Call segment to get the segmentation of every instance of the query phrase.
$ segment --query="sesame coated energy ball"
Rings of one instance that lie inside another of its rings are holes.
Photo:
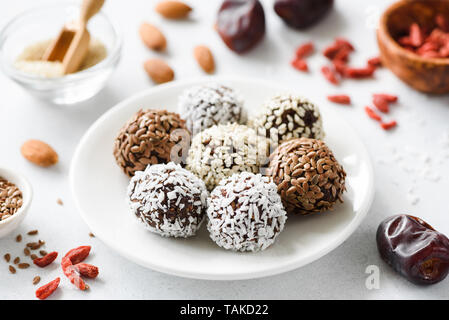
[[[243,110],[243,103],[238,97],[234,90],[228,87],[214,83],[205,85],[192,87],[184,92],[179,99],[178,110],[182,118],[186,120],[186,125],[193,135],[214,125],[232,123],[246,123],[246,117]]]
[[[318,107],[306,99],[292,94],[281,94],[275,96],[264,104],[264,111],[253,120],[250,125],[256,130],[259,135],[266,137],[270,139],[274,148],[284,141],[294,138],[306,137],[307,138],[322,139],[324,135],[321,116]]]
[[[143,171],[150,164],[167,163],[171,161],[178,163],[182,161],[183,154],[186,156],[190,141],[190,134],[185,125],[185,121],[180,118],[178,114],[162,110],[140,110],[123,126],[114,142],[114,149],[113,153],[117,163],[128,176],[132,177],[136,171]]]
[[[235,251],[259,251],[268,248],[275,240],[284,227],[287,217],[275,184],[267,177],[247,172],[242,172],[225,179],[213,190],[208,200],[208,223],[207,227],[211,238],[218,246]]]
[[[187,158],[187,168],[199,177],[205,181],[208,190],[212,190],[221,180],[230,176],[235,173],[246,171],[256,173],[260,173],[260,168],[263,164],[268,163],[269,147],[269,143],[266,138],[258,136],[254,130],[244,125],[235,124],[231,124],[214,126],[201,132],[194,136]]]
[[[206,212],[207,197],[208,195],[204,182],[190,172],[178,165],[171,162],[167,164],[150,165],[143,171],[139,171],[131,178],[127,192],[129,205],[132,211],[144,224],[149,231],[168,237],[187,237],[194,236],[201,225]]]
[[[286,209],[288,213],[311,214],[309,213],[320,212],[332,209],[337,201],[343,202],[342,194],[345,190],[345,180],[346,174],[343,168],[335,158],[332,152],[323,141],[306,138],[297,138],[282,143],[270,156],[270,163],[267,171],[277,185],[277,188]]]

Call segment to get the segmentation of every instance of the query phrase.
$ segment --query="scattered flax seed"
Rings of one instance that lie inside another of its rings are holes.
[[[39,257],[35,254],[31,254],[30,258],[33,260],[37,259]]]
[[[21,263],[20,262],[20,258],[18,257],[16,257],[13,262],[15,264]]]
[[[63,202],[59,197],[57,200],[57,204],[61,206],[63,206]]]
[[[38,234],[38,230],[32,230],[27,233],[29,235],[37,235]]]
[[[17,242],[21,242],[22,238],[23,237],[19,234],[18,236],[17,234],[16,241]]]
[[[29,256],[30,254],[30,250],[28,248],[24,248],[23,252],[24,251],[25,256]]]
[[[4,255],[4,258],[7,263],[9,263],[11,257],[9,253],[8,253]]]
[[[37,276],[33,278],[33,285],[35,285],[39,283],[41,279],[39,276]]]
[[[30,267],[30,264],[26,263],[20,263],[19,265],[18,263],[18,268],[21,269],[26,269]]]
[[[10,273],[15,274],[16,273],[16,269],[11,265],[9,265],[9,269]]]
[[[36,250],[40,248],[42,244],[37,242],[33,242],[31,243],[27,243],[27,247],[31,249],[32,250]]]
[[[91,231],[89,234],[90,237],[94,238],[95,236]]]
[[[43,256],[47,255],[47,252],[44,250],[40,250],[39,252],[41,256]]]

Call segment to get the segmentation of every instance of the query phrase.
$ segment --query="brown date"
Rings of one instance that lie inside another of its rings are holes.
[[[284,21],[288,25],[297,29],[301,29],[306,28],[316,23],[330,10],[333,5],[333,0],[276,0],[274,6],[275,11]]]
[[[248,51],[261,41],[265,33],[265,19],[263,7],[258,0],[225,0],[222,4],[219,10],[216,24],[218,33],[226,45],[232,50],[238,53],[242,53]]]
[[[446,278],[449,271],[449,239],[444,235],[419,218],[408,215],[396,215],[386,219],[379,225],[376,236],[378,250],[382,259],[392,267],[396,271],[415,284],[427,285],[439,282]]]

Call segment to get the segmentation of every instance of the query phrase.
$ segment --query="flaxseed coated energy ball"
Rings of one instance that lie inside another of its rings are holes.
[[[187,161],[187,168],[199,177],[204,180],[207,188],[211,190],[223,179],[230,176],[235,173],[246,171],[256,173],[260,173],[260,168],[263,164],[268,163],[269,149],[269,143],[266,138],[258,136],[254,130],[244,125],[235,124],[231,124],[214,126],[195,135],[188,153]]]
[[[272,143],[272,147],[275,147],[284,141],[294,138],[306,137],[307,138],[322,139],[324,135],[321,116],[318,107],[306,99],[292,94],[282,94],[275,96],[264,104],[264,111],[251,122],[250,126],[254,128],[259,135],[269,138]]]
[[[179,99],[178,110],[182,118],[186,120],[186,126],[194,135],[202,130],[212,127],[214,125],[232,123],[246,123],[246,117],[243,110],[243,103],[238,97],[234,90],[228,87],[214,83],[193,87],[185,91]]]
[[[180,163],[183,155],[186,156],[190,141],[190,134],[185,125],[185,121],[180,118],[178,114],[169,112],[165,110],[140,110],[123,126],[114,142],[114,149],[113,153],[117,163],[129,177],[132,177],[136,171],[142,171],[150,164],[167,163],[171,161]]]
[[[189,237],[195,235],[201,224],[206,213],[206,208],[208,192],[203,181],[187,170],[176,164],[172,162],[166,164],[149,165],[144,171],[137,171],[130,181],[128,188],[128,202],[132,211],[144,224],[149,231],[168,237]]]
[[[213,190],[208,200],[208,228],[211,238],[218,246],[235,251],[257,251],[264,250],[272,244],[283,229],[287,217],[275,184],[267,177],[247,172],[242,172],[225,179]]]
[[[293,213],[308,214],[316,212],[320,212],[332,209],[334,205],[337,201],[343,202],[342,194],[345,190],[345,180],[346,174],[343,168],[335,158],[332,152],[323,141],[306,138],[296,138],[283,143],[274,151],[270,157],[270,163],[267,171],[277,185],[278,191],[283,201],[285,207],[288,213]]]

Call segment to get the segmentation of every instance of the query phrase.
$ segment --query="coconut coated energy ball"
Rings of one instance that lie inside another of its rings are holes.
[[[251,122],[251,126],[256,130],[259,135],[269,138],[274,148],[284,141],[294,138],[306,137],[307,138],[322,139],[324,135],[321,116],[318,107],[305,98],[290,94],[281,94],[273,97],[264,104],[264,111]]]
[[[123,126],[114,142],[114,149],[113,153],[117,163],[128,176],[132,177],[136,171],[143,171],[150,164],[167,163],[171,161],[178,163],[182,161],[183,155],[187,156],[187,152],[190,141],[190,134],[185,125],[185,121],[180,118],[178,114],[162,110],[150,110],[140,110]]]
[[[187,158],[187,168],[203,180],[206,184],[207,190],[212,190],[221,180],[230,176],[235,173],[246,171],[256,173],[260,173],[260,168],[263,164],[268,163],[269,145],[268,140],[263,137],[258,136],[254,130],[244,125],[240,125],[235,124],[222,125],[214,126],[201,132],[194,136]]]
[[[143,171],[138,171],[132,178],[129,184],[127,192],[128,196],[128,203],[133,213],[136,215],[149,231],[168,237],[189,237],[195,235],[201,224],[206,213],[207,198],[208,194],[204,182],[190,172],[178,165],[171,162],[167,164],[150,165]]]
[[[182,118],[186,120],[186,125],[193,135],[214,125],[232,123],[246,123],[246,118],[243,109],[243,103],[238,97],[234,90],[228,87],[214,83],[193,87],[185,91],[179,99],[178,110]]]
[[[267,177],[247,172],[242,172],[225,179],[213,190],[208,200],[208,223],[207,227],[211,238],[217,245],[225,249],[237,251],[259,251],[267,248],[274,243],[275,239],[283,230],[287,217],[275,184]]]
[[[277,185],[277,188],[286,209],[288,213],[310,214],[310,213],[326,211],[332,209],[337,202],[343,202],[342,195],[345,190],[345,180],[346,174],[343,168],[338,162],[331,151],[324,142],[319,140],[306,138],[297,138],[282,143],[270,156],[270,163],[267,171],[269,175]]]

